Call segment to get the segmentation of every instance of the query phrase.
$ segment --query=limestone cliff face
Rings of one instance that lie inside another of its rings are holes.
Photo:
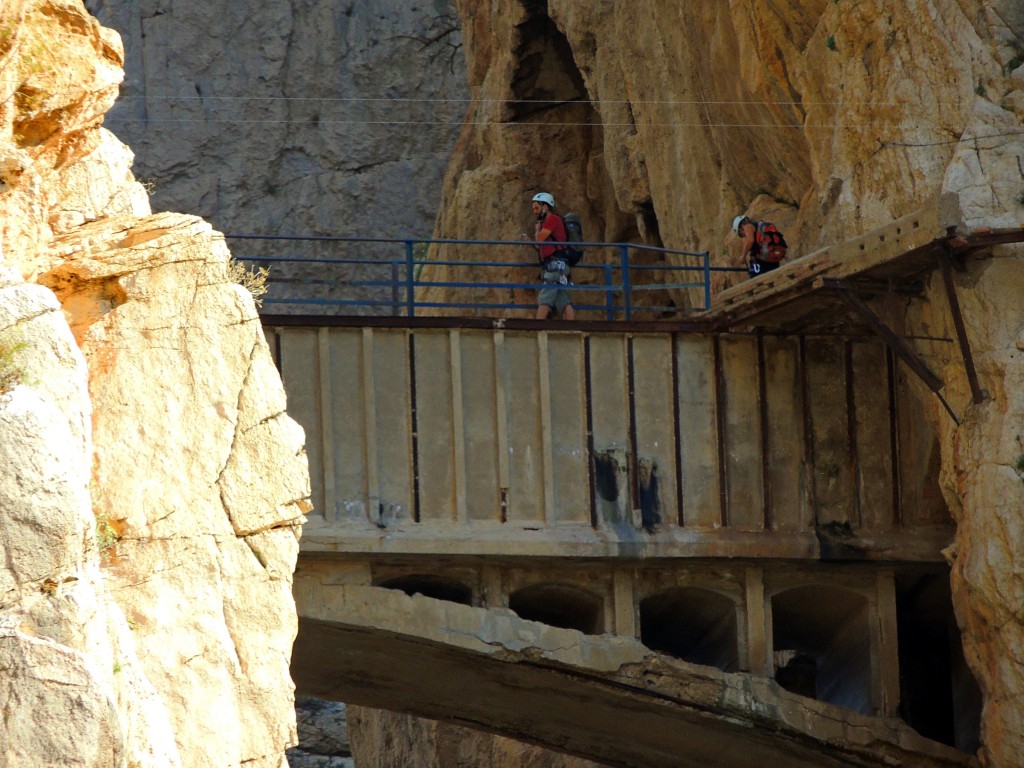
[[[1017,2],[839,3],[652,3],[641,14],[614,2],[500,0],[483,8],[472,2],[458,2],[473,101],[445,187],[437,235],[516,237],[529,222],[528,197],[539,188],[553,191],[563,210],[580,210],[588,239],[637,242],[711,252],[713,263],[729,264],[729,222],[738,212],[767,213],[785,229],[795,257],[857,235],[914,210],[939,190],[960,192],[968,223],[1002,224],[1019,220],[1021,116],[1024,109],[1023,14]]]
[[[121,32],[126,50],[126,81],[106,124],[136,152],[135,174],[151,182],[154,206],[198,213],[224,232],[428,237],[436,215],[438,189],[465,109],[466,85],[456,15],[449,0],[324,3],[311,0],[277,0],[242,4],[225,0],[197,3],[142,0],[88,0],[87,5],[104,24]]]
[[[145,192],[130,175],[131,155],[100,123],[116,96],[122,63],[120,40],[90,17],[79,0],[23,0],[0,7],[0,514],[0,686],[5,704],[0,724],[0,764],[9,765],[98,766],[280,766],[296,732],[288,663],[297,622],[290,587],[309,484],[301,429],[285,415],[285,398],[249,293],[231,280],[224,239],[198,218],[176,214],[150,215]]]
[[[959,193],[965,227],[1017,226],[1024,222],[1024,6],[1014,0],[932,0],[928,2],[682,3],[656,0],[639,13],[630,4],[563,0],[497,0],[487,6],[458,0],[473,103],[446,180],[437,234],[443,237],[513,236],[529,223],[528,197],[539,188],[554,192],[562,208],[581,210],[588,238],[711,251],[713,263],[726,264],[733,258],[729,222],[736,213],[769,214],[787,232],[793,259],[867,231],[914,210],[938,191]],[[1006,248],[955,277],[987,401],[973,405],[955,346],[926,345],[919,351],[942,375],[962,422],[957,428],[926,391],[921,398],[942,437],[943,485],[958,522],[957,542],[950,551],[956,607],[969,662],[985,693],[982,758],[987,765],[1016,766],[1024,752],[1024,681],[1019,662],[1024,645],[1023,596],[1018,575],[1024,556],[1020,511],[1024,506],[1022,423],[1024,319],[1019,300],[1023,273],[1020,249]],[[903,331],[953,335],[940,282],[935,281],[924,309],[915,306],[893,318]]]
[[[476,768],[480,766],[514,766],[518,768],[601,768],[597,763],[549,751],[532,745],[450,724],[388,712],[359,707],[351,709],[350,727],[353,735],[354,753],[357,768],[376,768],[395,764],[395,755],[400,755],[406,768]]]

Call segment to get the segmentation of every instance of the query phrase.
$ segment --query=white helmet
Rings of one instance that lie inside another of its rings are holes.
[[[746,220],[746,216],[741,214],[734,218],[732,224],[732,228],[735,234],[739,235],[740,231],[740,227],[742,223]]]
[[[532,201],[547,204],[550,208],[555,208],[555,201],[552,195],[546,192],[541,192],[533,195]]]

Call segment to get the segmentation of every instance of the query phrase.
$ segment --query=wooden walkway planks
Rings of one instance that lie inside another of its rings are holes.
[[[948,238],[960,223],[961,217],[957,194],[945,193],[934,198],[923,208],[861,237],[819,250],[760,277],[730,288],[714,297],[711,308],[702,316],[713,328],[720,329],[763,319],[769,312],[777,315],[775,322],[792,320],[834,304],[830,295],[822,296],[823,278],[844,279],[876,274],[881,267],[891,276],[904,276],[917,273],[935,262],[930,253],[934,243]],[[777,311],[799,300],[803,305],[781,313]]]

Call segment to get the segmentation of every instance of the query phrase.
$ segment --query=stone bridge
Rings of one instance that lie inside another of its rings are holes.
[[[304,530],[295,588],[301,624],[292,667],[300,692],[463,723],[620,766],[972,765],[981,698],[961,654],[942,551],[952,541],[953,525],[938,486],[938,441],[925,411],[936,396],[955,420],[956,408],[913,345],[871,308],[874,297],[898,291],[922,301],[921,275],[949,271],[947,258],[976,256],[988,242],[956,234],[948,199],[936,205],[834,253],[813,255],[723,294],[717,310],[687,323],[540,323],[524,320],[264,317],[265,328],[288,391],[290,411],[306,428],[315,507]],[[970,357],[952,290],[945,313],[969,370]]]
[[[378,587],[324,583],[332,571],[313,567],[295,587],[302,622],[293,657],[293,675],[300,692],[378,708],[395,709],[505,735],[616,766],[652,768],[722,768],[880,766],[947,767],[977,765],[967,754],[922,737],[898,719],[867,716],[788,692],[764,676],[724,672],[651,651],[634,638],[605,634],[596,636],[522,619],[509,609],[484,609]]]

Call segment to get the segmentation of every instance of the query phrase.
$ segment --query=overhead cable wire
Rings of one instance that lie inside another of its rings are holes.
[[[881,146],[918,147],[937,146],[971,142],[998,138],[1015,137],[1024,135],[1024,130],[1018,130],[999,133],[968,137],[943,141],[914,143],[909,142],[887,141],[880,141]]]
[[[406,103],[500,104],[515,105],[572,105],[576,104],[593,105],[716,105],[795,106],[836,106],[893,107],[906,106],[906,102],[894,101],[814,101],[754,99],[742,100],[671,99],[659,100],[604,99],[600,100],[578,99],[524,99],[392,97],[344,97],[205,95],[126,95],[119,96],[119,101],[139,100],[154,101],[260,101],[360,103],[365,102]],[[933,106],[951,106],[960,102],[928,102]]]
[[[481,126],[552,127],[616,127],[637,128],[637,123],[583,122],[501,121],[474,121],[467,123],[455,120],[445,121],[415,120],[369,120],[251,119],[173,118],[122,118],[115,116],[109,116],[106,121],[112,123],[154,123],[255,124],[344,125],[391,125],[404,126],[427,125],[459,126],[465,124]],[[824,128],[849,127],[854,126],[750,123],[720,123],[716,124],[696,123],[644,123],[644,127],[715,128]]]
[[[876,130],[878,125],[870,124],[737,123],[718,123],[696,122],[678,123],[594,122],[502,121],[414,120],[370,120],[276,119],[167,118],[128,118],[109,114],[104,124],[142,123],[177,124],[299,125],[321,126],[326,125],[425,126],[459,126],[464,125],[518,127],[566,127],[637,128],[638,126],[660,128],[728,128],[751,129],[852,130]],[[1024,135],[1024,130],[930,142],[878,141],[883,146],[918,147],[947,145]]]

